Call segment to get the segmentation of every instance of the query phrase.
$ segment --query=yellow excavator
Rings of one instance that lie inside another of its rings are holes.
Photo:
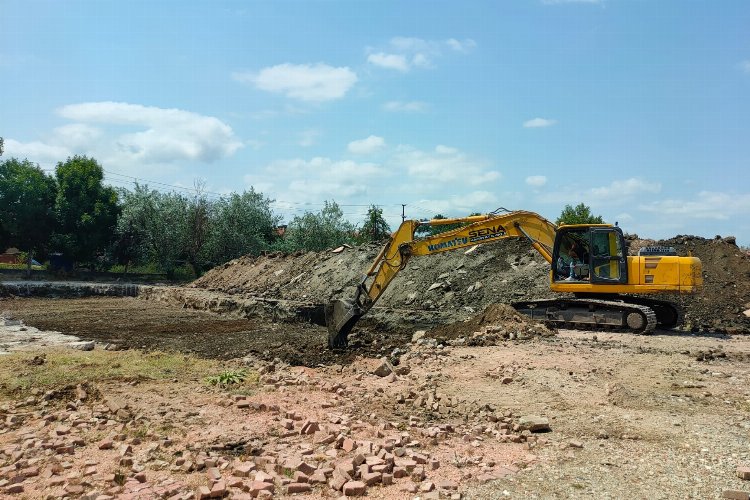
[[[429,221],[405,220],[389,239],[357,286],[356,292],[352,300],[336,299],[325,305],[325,318],[329,334],[328,343],[330,348],[346,348],[348,335],[356,323],[378,300],[398,273],[405,268],[412,256],[425,256],[495,242],[505,238],[524,238],[551,265],[550,286],[552,291],[573,294],[553,299],[523,301],[512,304],[518,311],[535,319],[563,326],[581,326],[591,329],[615,329],[647,334],[657,327],[672,328],[682,319],[679,309],[670,302],[642,296],[647,294],[670,293],[693,293],[701,289],[703,281],[701,262],[697,257],[680,257],[672,247],[648,247],[640,249],[637,256],[629,256],[622,231],[619,227],[605,224],[556,225],[536,213],[525,211],[511,211],[501,208],[492,213],[451,219],[434,219]],[[424,226],[456,225],[460,227],[419,239],[414,236],[417,229]]]

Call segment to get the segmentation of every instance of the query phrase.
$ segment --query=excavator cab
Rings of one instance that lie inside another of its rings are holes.
[[[559,227],[556,235],[552,258],[553,266],[552,280],[556,282],[561,281],[575,283],[624,284],[628,282],[628,270],[626,248],[622,231],[619,227],[606,225],[572,225]]]

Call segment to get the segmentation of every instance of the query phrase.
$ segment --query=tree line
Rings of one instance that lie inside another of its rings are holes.
[[[362,227],[355,226],[345,219],[343,212],[335,201],[326,201],[321,210],[296,216],[280,231],[281,216],[273,211],[271,199],[252,189],[215,198],[209,198],[201,185],[197,185],[194,193],[162,192],[136,183],[132,189],[104,186],[104,169],[94,158],[78,155],[57,164],[52,175],[30,161],[11,158],[0,162],[0,251],[14,245],[24,252],[29,273],[34,259],[43,261],[53,254],[62,254],[63,261],[94,270],[123,270],[144,269],[174,277],[179,269],[196,277],[205,270],[243,255],[258,255],[265,252],[319,251],[345,244],[356,244],[385,239],[391,233],[380,208],[370,205]],[[602,216],[594,216],[582,202],[576,206],[566,205],[556,223],[602,223]],[[459,227],[463,224],[439,226],[420,226],[416,235],[425,237]],[[443,214],[437,214],[434,219],[444,219]],[[0,156],[4,146],[0,137]]]
[[[322,209],[293,217],[282,233],[280,226],[283,217],[272,210],[273,200],[253,189],[210,198],[199,184],[194,193],[162,192],[136,183],[132,189],[114,188],[104,184],[104,171],[96,159],[85,156],[75,156],[55,165],[54,173],[49,174],[30,161],[11,158],[0,162],[0,250],[14,246],[25,252],[29,273],[33,259],[44,261],[54,254],[60,254],[78,266],[96,270],[120,270],[147,269],[174,277],[179,270],[197,276],[207,269],[246,254],[258,255],[264,252],[318,251],[348,243],[353,244],[381,240],[391,233],[380,208],[371,206],[361,227],[355,226],[346,220],[340,207],[333,201],[326,201]]]

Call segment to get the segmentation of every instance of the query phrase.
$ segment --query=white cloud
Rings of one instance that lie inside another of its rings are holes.
[[[291,98],[304,101],[319,102],[333,100],[342,98],[358,80],[356,73],[346,67],[334,67],[320,63],[313,65],[308,64],[296,65],[287,63],[261,69],[259,73],[247,72],[233,73],[233,78],[238,81],[255,85],[258,89],[270,92],[283,94]]]
[[[616,180],[612,182],[607,186],[595,187],[588,190],[587,198],[593,198],[603,200],[614,200],[635,195],[646,193],[651,193],[653,194],[661,192],[661,184],[657,182],[651,182],[636,178],[630,178],[625,180]]]
[[[306,210],[315,211],[320,210],[322,200],[334,200],[342,206],[346,217],[355,222],[365,215],[366,209],[356,205],[375,203],[388,207],[384,214],[389,222],[400,223],[401,203],[412,203],[416,198],[437,200],[431,216],[442,211],[442,203],[451,208],[450,213],[462,215],[481,210],[491,210],[497,207],[500,198],[507,202],[507,196],[499,190],[501,175],[490,163],[470,156],[456,148],[442,145],[424,151],[404,144],[390,149],[384,139],[374,135],[351,143],[350,151],[363,153],[378,148],[381,156],[378,162],[367,162],[326,157],[296,158],[273,161],[261,168],[248,171],[245,180],[248,185],[252,185],[277,201],[274,206],[288,220]],[[410,217],[427,217],[423,210],[418,213],[411,213]]]
[[[634,220],[635,220],[633,216],[626,212],[624,212],[615,216],[615,221],[628,223]]]
[[[525,181],[529,186],[536,187],[540,187],[544,186],[547,182],[547,177],[542,175],[535,175],[526,177]]]
[[[539,128],[553,126],[557,121],[552,119],[539,118],[535,118],[526,121],[522,124],[524,128]]]
[[[750,60],[745,60],[739,63],[739,68],[744,72],[748,74],[750,74]]]
[[[280,160],[271,163],[265,169],[268,174],[277,180],[276,185],[282,185],[286,182],[286,187],[282,187],[283,199],[291,200],[314,201],[318,202],[324,199],[339,199],[367,195],[374,180],[383,178],[387,173],[381,166],[373,163],[359,163],[352,161],[337,161],[324,157],[316,157],[309,160],[300,159]]]
[[[349,152],[356,154],[370,154],[375,152],[384,148],[386,144],[384,138],[377,136],[371,135],[364,139],[352,141],[348,145]]]
[[[260,176],[252,174],[246,174],[243,178],[244,182],[246,186],[251,187],[256,191],[266,194],[270,193],[274,191],[274,183]],[[238,189],[234,187],[234,191],[238,191]]]
[[[463,194],[425,199],[421,199],[412,205],[421,209],[420,213],[423,215],[429,213],[433,215],[440,214],[450,217],[456,216],[457,217],[466,216],[471,213],[480,212],[488,212],[496,208],[499,202],[499,197],[494,191],[480,190],[475,190]]]
[[[390,44],[394,49],[406,52],[433,51],[438,50],[439,42],[429,41],[415,37],[402,37],[394,37],[390,40]]]
[[[224,157],[231,155],[244,145],[235,137],[231,127],[216,118],[178,109],[169,109],[118,102],[90,102],[64,106],[57,111],[60,116],[79,122],[68,127],[61,128],[63,134],[74,135],[80,140],[86,140],[92,148],[94,139],[101,139],[101,133],[84,124],[95,123],[110,125],[129,125],[141,128],[139,131],[115,135],[106,147],[133,161],[148,163],[169,163],[184,160],[212,162]],[[85,148],[85,143],[79,146]]]
[[[446,44],[452,49],[459,52],[467,52],[471,50],[476,47],[476,42],[471,39],[467,39],[460,41],[453,38],[446,40]]]
[[[631,205],[636,197],[660,193],[662,187],[660,183],[649,181],[639,178],[630,178],[622,180],[614,180],[607,185],[587,188],[581,183],[573,180],[554,190],[546,190],[534,199],[539,203],[558,205],[584,203],[598,209],[605,207],[619,207],[625,205]]]
[[[686,200],[674,199],[661,200],[643,204],[638,207],[642,210],[668,216],[680,216],[698,219],[705,219],[726,220],[733,216],[744,216],[750,212],[750,194],[736,194],[708,191],[702,191],[697,194],[697,197]]]
[[[53,145],[37,141],[24,143],[7,137],[4,142],[4,157],[15,157],[21,159],[27,159],[38,164],[44,168],[52,168],[57,162],[62,161],[73,154],[69,149],[61,145]]]
[[[88,148],[103,135],[103,131],[99,128],[93,127],[83,123],[72,123],[54,129],[54,135],[70,148],[75,149]]]
[[[314,129],[310,129],[304,131],[300,133],[300,137],[298,143],[299,146],[304,147],[309,147],[313,145],[317,142],[317,138],[321,135],[320,131]]]
[[[458,153],[458,149],[443,145],[437,145],[435,148],[435,152],[439,154],[453,155],[454,154]]]
[[[114,170],[142,174],[153,171],[154,165],[166,170],[185,161],[193,161],[210,163],[231,155],[244,146],[235,136],[230,126],[216,118],[178,109],[170,109],[115,102],[90,102],[64,106],[56,111],[58,115],[73,121],[54,129],[39,140],[26,142],[10,139],[6,140],[7,154],[26,158],[48,168],[74,154],[93,156],[103,165]]]
[[[388,50],[380,50],[376,52],[368,48],[372,52],[368,56],[368,62],[381,67],[398,70],[402,72],[406,72],[415,67],[420,68],[433,68],[435,60],[441,57],[448,51],[455,53],[468,53],[476,47],[476,42],[471,39],[459,40],[455,38],[451,38],[444,40],[427,40],[415,37],[394,37],[389,42]]]
[[[470,186],[481,185],[499,180],[501,176],[500,172],[490,169],[488,163],[473,159],[456,149],[438,145],[434,153],[422,151],[409,146],[401,145],[391,160],[394,165],[405,168],[410,176],[419,179],[420,185],[429,185],[442,184],[446,187]]]
[[[425,112],[428,108],[428,104],[424,102],[418,101],[402,102],[404,101],[390,101],[383,104],[383,109],[390,112],[395,112],[418,113]]]
[[[433,66],[430,60],[426,55],[421,53],[416,53],[412,58],[412,66],[422,68],[430,68]]]
[[[404,55],[392,54],[387,54],[380,52],[382,53],[370,54],[368,57],[368,62],[376,66],[377,66],[389,69],[393,69],[404,72],[409,71],[409,63]]]

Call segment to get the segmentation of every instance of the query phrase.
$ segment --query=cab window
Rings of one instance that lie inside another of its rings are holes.
[[[625,262],[622,242],[619,233],[613,230],[595,230],[592,235],[592,262],[594,279],[610,281],[608,280],[620,281],[623,268],[621,264]]]

